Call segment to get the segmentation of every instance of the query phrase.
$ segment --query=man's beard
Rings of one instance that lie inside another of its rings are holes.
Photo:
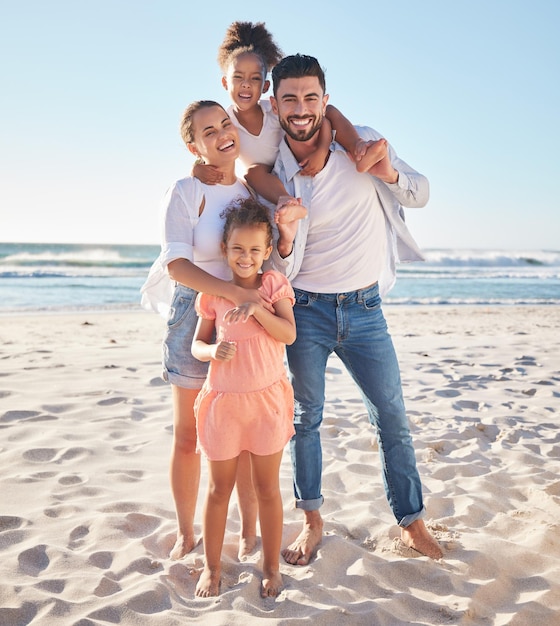
[[[318,118],[314,118],[315,122],[309,130],[308,129],[294,130],[287,120],[279,118],[279,121],[282,128],[288,136],[296,141],[306,141],[312,138],[317,132],[319,130],[322,123],[322,117]],[[301,119],[293,116],[290,117],[293,119]]]

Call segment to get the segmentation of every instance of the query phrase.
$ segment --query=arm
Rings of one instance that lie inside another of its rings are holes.
[[[429,183],[427,178],[398,157],[393,147],[376,131],[368,127],[358,127],[358,132],[367,145],[368,154],[364,157],[364,161],[372,155],[375,164],[368,168],[367,172],[383,182],[401,206],[415,208],[425,207],[429,199]]]
[[[274,339],[288,345],[292,344],[295,340],[296,336],[296,328],[292,305],[288,298],[282,298],[273,304],[274,310],[273,314],[261,306],[248,302],[228,311],[224,317],[224,321],[232,323],[235,322],[246,322],[248,318],[252,315]]]
[[[194,255],[194,230],[205,199],[200,184],[196,179],[188,178],[179,181],[167,191],[162,208],[162,245],[161,264],[171,279],[195,290],[229,298],[235,303],[250,301],[266,303],[266,299],[256,290],[247,290],[236,286],[229,282],[218,279],[197,266],[191,260]]]
[[[194,290],[216,296],[227,298],[236,304],[240,304],[248,301],[251,302],[268,305],[264,295],[255,289],[247,289],[237,286],[230,282],[219,279],[213,276],[197,266],[189,260],[184,258],[176,258],[167,265],[169,276],[175,281],[189,287]]]
[[[289,195],[281,181],[275,175],[271,173],[272,168],[263,164],[255,164],[250,167],[247,172],[245,178],[250,187],[255,190],[258,194],[273,204],[277,204],[280,197]]]
[[[215,360],[228,361],[232,359],[236,352],[236,348],[235,344],[225,341],[221,341],[217,343],[212,343],[215,326],[215,321],[210,319],[205,319],[199,317],[193,338],[191,349],[193,356],[199,360],[205,362]]]
[[[261,196],[277,206],[272,220],[282,228],[284,224],[288,225],[300,219],[304,218],[307,214],[307,209],[303,207],[299,198],[295,198],[287,193],[286,188],[277,176],[271,172],[272,168],[262,164],[256,164],[250,167],[245,177],[249,185]],[[291,249],[291,242],[288,244],[284,244],[284,250]],[[284,230],[285,235],[288,233]],[[288,252],[283,256],[287,256]]]
[[[319,139],[317,148],[310,156],[299,163],[301,170],[301,174],[305,176],[313,176],[322,170],[326,162],[332,140],[332,127],[329,119],[325,117],[319,131]]]
[[[327,105],[326,112],[326,116],[335,132],[335,140],[345,148],[347,152],[351,154],[353,159],[358,160],[364,150],[363,141],[356,130],[353,124],[335,107],[331,105]]]

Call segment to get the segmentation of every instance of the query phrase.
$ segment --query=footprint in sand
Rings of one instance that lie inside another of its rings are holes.
[[[23,574],[33,576],[37,576],[49,566],[50,560],[46,552],[46,545],[39,545],[21,552],[18,557],[19,567]]]
[[[99,597],[106,597],[117,593],[122,591],[122,587],[116,582],[104,576],[99,583],[95,589],[94,594]]]
[[[9,410],[0,417],[0,422],[10,422],[22,420],[27,420],[39,416],[40,412],[36,411],[16,410]]]
[[[74,506],[68,505],[60,505],[48,508],[43,510],[43,514],[47,517],[57,519],[64,519],[72,517],[82,512],[82,509]]]
[[[72,485],[83,484],[87,482],[89,478],[76,474],[69,475],[63,476],[58,479],[58,483],[62,485]]]
[[[80,447],[61,449],[47,448],[37,448],[28,450],[23,453],[23,458],[28,461],[36,463],[46,463],[50,462],[61,463],[67,461],[78,459],[82,459],[87,456],[91,455],[92,451],[86,448]]]
[[[21,528],[25,523],[25,519],[15,516],[0,516],[0,533],[9,530],[13,530]]]
[[[22,607],[12,608],[0,608],[0,624],[12,625],[13,624],[30,624],[34,619],[37,614],[38,608],[36,604],[32,602],[23,602]]]
[[[128,399],[125,397],[112,397],[114,398],[109,398],[102,400],[98,402],[97,403],[98,406],[110,406],[121,403],[125,403]]]
[[[435,395],[442,397],[453,398],[451,397],[456,397],[461,395],[461,392],[456,390],[450,389],[446,389],[442,390],[435,391]]]
[[[124,519],[117,523],[117,527],[125,533],[128,537],[132,538],[143,537],[150,534],[160,525],[161,521],[158,517],[137,513],[129,513]]]
[[[105,570],[110,568],[113,562],[114,554],[108,551],[99,551],[90,555],[88,559],[88,564],[90,564],[97,568]]]

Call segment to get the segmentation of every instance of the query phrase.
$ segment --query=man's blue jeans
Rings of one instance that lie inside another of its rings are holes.
[[[423,515],[424,510],[420,482],[403,399],[398,361],[383,313],[377,284],[361,290],[338,294],[319,294],[295,289],[296,303],[294,308],[298,339],[286,350],[295,396],[295,411],[294,422],[296,433],[290,443],[293,470],[296,507],[309,511],[318,509],[323,501],[321,490],[322,453],[319,429],[322,421],[325,392],[325,373],[328,357],[334,350],[359,387],[366,406],[371,424],[376,427],[386,495],[398,524],[404,528]]]

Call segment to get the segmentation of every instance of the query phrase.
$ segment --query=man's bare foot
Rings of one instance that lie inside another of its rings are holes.
[[[197,543],[195,539],[194,535],[188,535],[186,536],[178,533],[177,536],[176,542],[169,555],[172,560],[180,560],[190,552],[191,552]]]
[[[406,546],[414,549],[424,555],[436,560],[442,558],[443,553],[437,541],[429,532],[422,519],[418,519],[406,528],[401,528],[401,539]]]
[[[265,598],[268,597],[277,597],[283,589],[283,581],[280,572],[276,570],[267,574],[265,571],[263,574],[263,579],[261,585],[261,597]]]
[[[241,562],[246,557],[254,550],[257,543],[257,538],[255,534],[250,536],[239,536],[238,554],[238,558]]]
[[[221,573],[220,569],[214,570],[205,567],[196,586],[195,592],[195,596],[200,597],[207,597],[218,596],[220,592],[221,580]]]
[[[281,553],[286,562],[293,565],[307,565],[315,553],[322,539],[323,522],[319,510],[313,511],[305,511],[305,518],[302,530],[294,542],[284,549]]]

